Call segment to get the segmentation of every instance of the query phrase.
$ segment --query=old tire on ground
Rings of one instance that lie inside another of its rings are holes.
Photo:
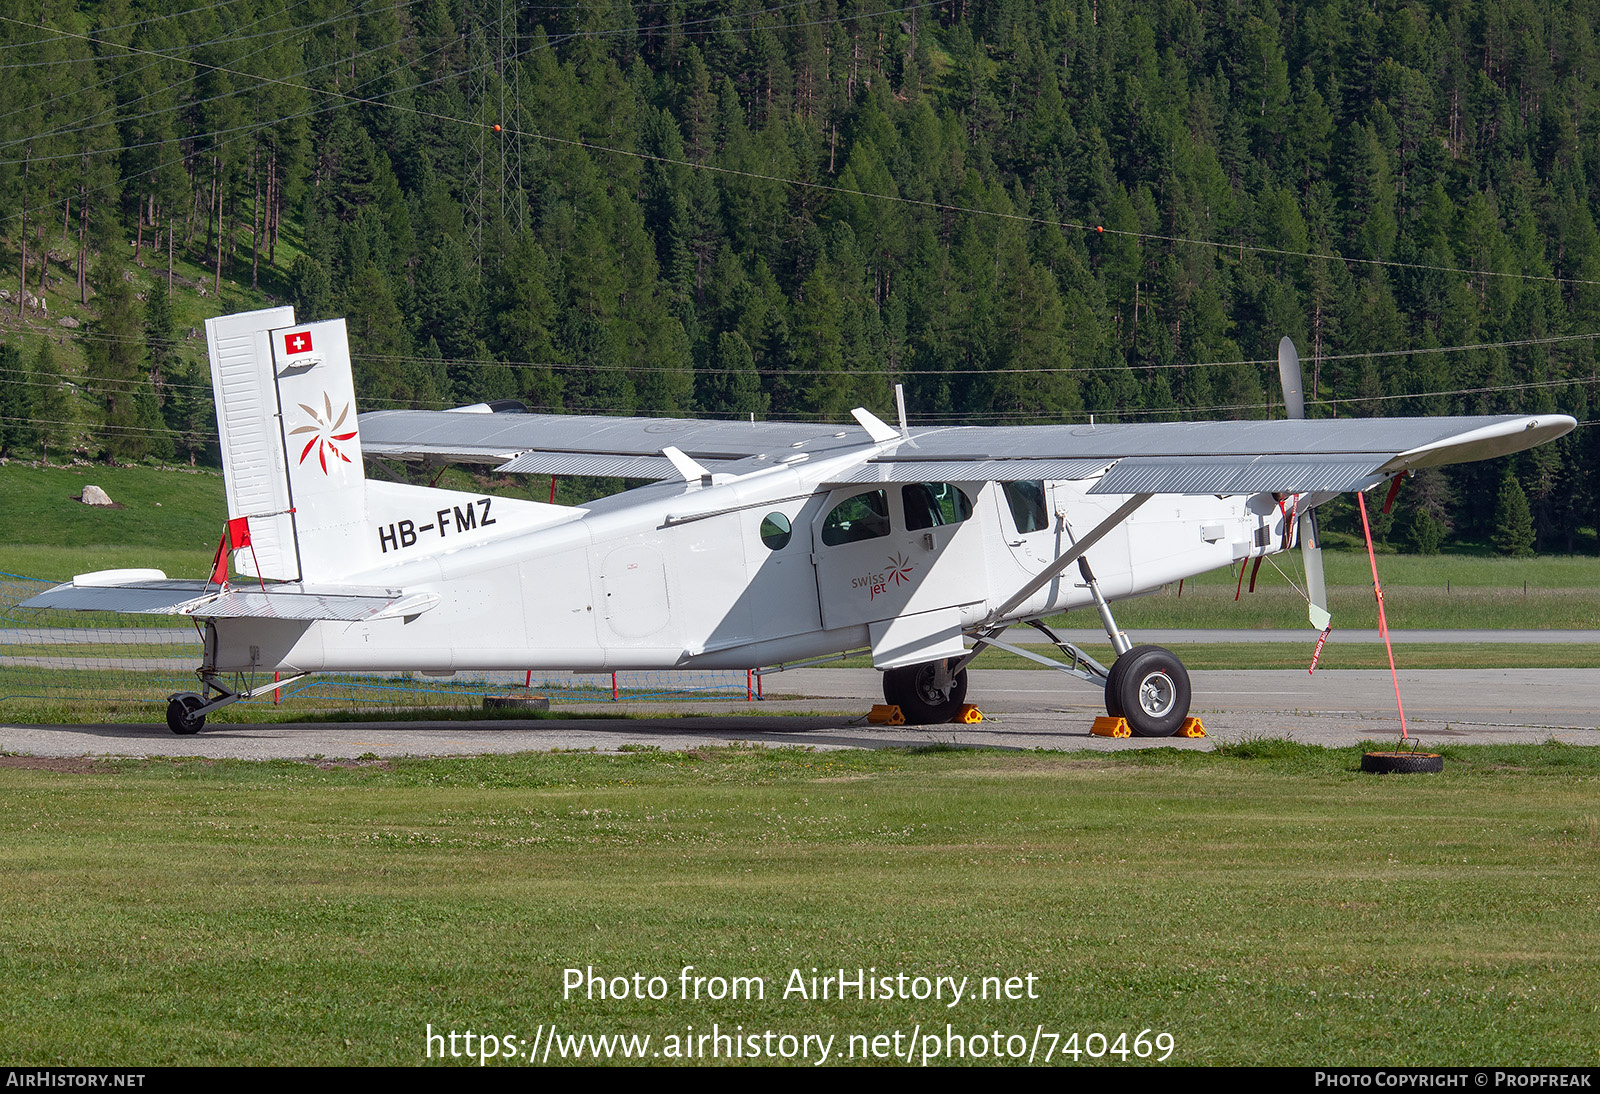
[[[900,707],[907,724],[939,724],[951,721],[958,715],[964,703],[968,685],[967,670],[963,669],[952,677],[949,688],[942,691],[935,684],[937,662],[886,670],[884,674],[883,689],[886,702]]]
[[[1392,752],[1369,752],[1363,754],[1361,768],[1364,772],[1377,773],[1437,773],[1442,771],[1443,759],[1440,754],[1406,751]]]
[[[170,697],[166,716],[169,729],[174,733],[180,735],[191,735],[199,732],[204,726],[205,716],[196,712],[204,703],[202,697],[193,693],[181,693]]]
[[[1115,697],[1121,708],[1120,716],[1126,719],[1134,735],[1149,737],[1170,736],[1181,727],[1188,715],[1191,698],[1191,684],[1186,670],[1175,654],[1160,646],[1144,645],[1134,647],[1117,659],[1108,686],[1108,697],[1115,686]]]

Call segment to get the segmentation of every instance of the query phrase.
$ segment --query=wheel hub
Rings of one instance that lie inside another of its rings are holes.
[[[1146,714],[1154,718],[1162,718],[1173,709],[1177,696],[1177,687],[1173,679],[1161,670],[1148,675],[1141,681],[1138,691],[1140,707]]]

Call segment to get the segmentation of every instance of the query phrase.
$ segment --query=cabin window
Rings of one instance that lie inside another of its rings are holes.
[[[825,519],[821,538],[824,545],[835,546],[889,535],[890,525],[885,491],[880,489],[851,497],[837,504]]]
[[[792,528],[789,519],[780,512],[771,512],[762,519],[760,527],[760,535],[763,542],[770,550],[777,551],[783,549],[791,540]]]
[[[902,496],[907,530],[918,530],[964,522],[971,516],[972,506],[969,498],[957,487],[949,483],[919,483],[902,486]]]
[[[1049,524],[1046,508],[1044,482],[1036,480],[1007,482],[1001,484],[1018,532],[1024,534],[1047,529]]]

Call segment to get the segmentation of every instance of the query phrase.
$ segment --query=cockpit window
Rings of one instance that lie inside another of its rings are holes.
[[[957,487],[949,483],[921,483],[902,486],[902,496],[907,530],[919,530],[963,522],[971,516],[972,506],[969,498]]]
[[[825,519],[821,538],[824,545],[835,546],[889,535],[890,529],[886,493],[882,489],[849,497],[835,506]]]
[[[1023,534],[1048,529],[1049,523],[1046,507],[1044,485],[1041,480],[1006,482],[1001,484],[1018,532]]]

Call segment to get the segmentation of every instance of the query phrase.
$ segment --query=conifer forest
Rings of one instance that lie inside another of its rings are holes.
[[[1311,417],[1563,412],[1585,424],[1559,442],[1510,459],[1421,474],[1406,485],[1383,534],[1406,551],[1477,542],[1494,551],[1597,551],[1600,369],[1600,3],[1535,0],[700,0],[529,3],[507,0],[15,0],[0,19],[0,456],[215,462],[215,425],[200,321],[219,312],[291,302],[301,319],[347,318],[362,409],[451,406],[507,397],[544,412],[846,420],[854,405],[891,417],[898,382],[913,421],[967,425],[1281,417],[1275,346],[1285,333],[1300,347]]]

